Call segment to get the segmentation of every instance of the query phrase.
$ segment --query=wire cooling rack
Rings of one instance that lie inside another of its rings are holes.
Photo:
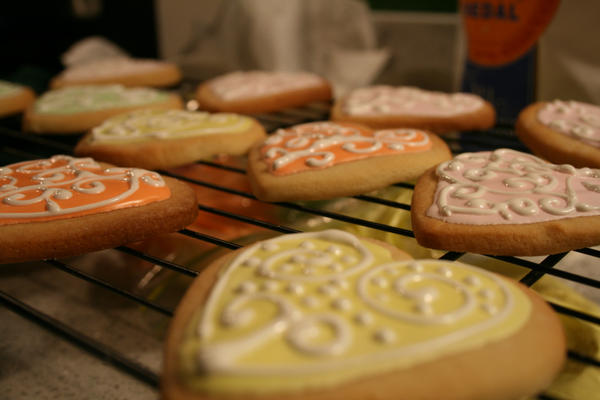
[[[413,184],[399,183],[380,193],[337,199],[331,202],[259,203],[244,184],[244,163],[228,159],[199,162],[190,167],[159,172],[184,180],[214,200],[207,201],[199,194],[200,219],[214,222],[194,226],[145,244],[127,245],[74,258],[5,266],[0,273],[0,301],[7,309],[80,349],[146,386],[156,395],[159,383],[162,343],[170,319],[178,302],[193,278],[216,255],[277,234],[318,229],[332,224],[386,238],[401,245],[416,246],[410,226],[394,223],[399,219],[405,221],[410,209],[409,199]],[[437,252],[434,256],[448,260],[459,260],[485,266],[500,265],[499,272],[506,273],[543,294],[575,336],[576,340],[569,340],[568,367],[558,380],[570,380],[574,371],[592,371],[592,375],[600,373],[597,344],[600,315],[595,308],[600,298],[600,251],[592,247],[543,257],[497,257],[454,252]],[[0,128],[0,165],[59,154],[71,154],[77,137],[69,136],[39,136],[20,132],[18,118],[2,120]],[[525,147],[516,139],[511,126],[498,126],[487,132],[468,132],[444,138],[454,153],[487,150],[505,147],[526,151]],[[327,119],[329,104],[318,103],[307,107],[254,116],[270,131],[297,123]],[[582,398],[573,382],[568,389],[550,389],[538,399]],[[590,399],[600,394],[600,387],[590,387],[583,395]],[[559,286],[548,285],[543,281],[548,277]],[[39,289],[39,298],[31,294]]]

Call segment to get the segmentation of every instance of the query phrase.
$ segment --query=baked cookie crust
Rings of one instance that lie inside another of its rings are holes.
[[[559,253],[588,246],[593,246],[600,243],[600,216],[577,217],[534,223],[481,225],[450,223],[426,215],[429,208],[433,203],[438,180],[436,173],[436,168],[430,168],[418,181],[414,190],[411,207],[411,217],[413,230],[418,243],[425,247],[460,252],[470,252],[493,255],[522,256],[533,256]]]
[[[555,130],[541,123],[538,118],[538,114],[549,102],[537,102],[528,106],[520,113],[515,126],[517,135],[522,142],[537,155],[553,163],[560,164],[569,164],[580,168],[585,167],[600,168],[600,148],[585,143],[575,138]]]
[[[41,134],[80,134],[100,124],[111,116],[139,109],[179,109],[183,108],[183,102],[180,96],[170,92],[164,101],[123,107],[115,107],[92,111],[87,111],[63,114],[58,114],[40,113],[35,110],[35,103],[31,104],[25,111],[23,122],[23,131]]]
[[[217,78],[205,82],[199,85],[196,92],[196,100],[198,101],[200,109],[216,112],[231,112],[247,114],[252,114],[272,112],[289,108],[301,106],[315,102],[331,100],[332,95],[332,88],[328,81],[322,78],[318,78],[319,84],[305,87],[288,88],[279,92],[262,94],[258,93],[254,95],[246,97],[233,99],[224,99],[215,92],[212,87]]]
[[[178,353],[186,327],[192,317],[205,303],[219,276],[219,272],[241,249],[218,260],[205,269],[188,290],[177,310],[169,330],[165,350],[164,368],[161,380],[162,395],[167,400],[216,400],[241,398],[263,400],[304,399],[310,400],[341,399],[357,400],[370,398],[385,399],[447,399],[451,400],[482,399],[501,400],[522,398],[539,392],[548,386],[560,370],[565,358],[565,339],[561,324],[554,312],[537,294],[519,283],[518,288],[523,291],[531,303],[530,317],[517,332],[504,339],[473,349],[457,353],[403,369],[401,368],[349,381],[344,384],[309,390],[299,390],[269,394],[245,393],[220,395],[194,391],[187,387],[179,373]]]
[[[347,113],[345,109],[348,98],[353,94],[351,93],[335,101],[332,108],[330,118],[334,121],[354,122],[368,126],[374,129],[393,128],[414,128],[428,130],[438,134],[443,134],[457,131],[480,130],[485,130],[490,128],[494,125],[496,117],[496,113],[494,108],[491,103],[481,99],[481,105],[478,109],[450,115],[419,115],[407,113],[367,115],[359,115]]]
[[[6,116],[19,113],[23,111],[35,101],[35,94],[32,89],[24,86],[20,86],[18,91],[13,94],[5,95],[7,96],[0,96],[0,117]]]
[[[176,64],[165,61],[157,60],[135,59],[118,59],[102,60],[66,69],[50,81],[50,88],[55,89],[70,86],[97,84],[120,84],[127,87],[145,86],[146,87],[167,87],[172,86],[180,82],[182,77],[181,71]]]
[[[256,120],[252,119],[249,128],[239,132],[202,135],[183,138],[174,138],[147,140],[139,142],[99,142],[93,140],[93,132],[88,132],[76,146],[74,151],[77,156],[90,156],[96,159],[119,165],[130,167],[139,167],[147,169],[163,169],[181,166],[200,160],[207,160],[218,154],[239,155],[247,154],[248,150],[254,143],[263,139],[266,135],[264,129]]]
[[[66,257],[109,248],[150,238],[158,234],[176,231],[192,224],[198,213],[195,193],[191,187],[185,183],[169,177],[163,177],[172,194],[167,199],[140,206],[130,207],[87,215],[40,222],[34,222],[0,225],[0,263],[12,263],[44,259]],[[101,165],[106,168],[111,166],[105,164]]]
[[[351,161],[320,169],[309,170],[282,176],[278,176],[271,173],[267,164],[263,159],[261,153],[262,143],[256,144],[249,153],[249,160],[247,172],[253,192],[258,199],[270,202],[304,200],[320,200],[366,193],[399,182],[414,180],[429,167],[451,158],[451,153],[444,141],[431,133],[429,137],[433,146],[427,151],[394,155],[385,155]]]

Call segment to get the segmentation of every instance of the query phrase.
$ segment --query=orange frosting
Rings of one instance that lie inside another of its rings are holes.
[[[262,157],[267,164],[270,172],[276,175],[286,175],[309,170],[326,168],[342,163],[349,162],[370,157],[426,151],[431,148],[432,144],[427,133],[416,129],[400,129],[372,130],[364,126],[348,123],[318,122],[298,125],[288,129],[280,129],[266,141],[261,150]]]
[[[55,156],[49,159],[23,162],[0,168],[0,225],[44,221],[75,217],[109,211],[128,207],[139,206],[169,198],[171,193],[160,175],[150,171],[132,168],[104,168],[89,158],[74,158],[66,156]]]

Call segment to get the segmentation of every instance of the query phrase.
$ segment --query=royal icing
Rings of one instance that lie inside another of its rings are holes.
[[[193,112],[181,110],[151,110],[140,110],[115,116],[107,120],[101,125],[92,130],[92,140],[96,142],[126,142],[159,139],[171,139],[198,136],[241,132],[250,128],[252,122],[250,118],[236,114],[220,113],[212,114],[205,112]]]
[[[74,217],[103,212],[129,207],[138,206],[170,198],[170,190],[160,175],[150,171],[134,168],[103,168],[91,158],[75,158],[58,154],[48,159],[29,161],[13,164],[0,168],[0,225],[51,220]]]
[[[14,84],[10,82],[0,80],[0,97],[6,97],[14,95],[17,93],[23,89],[20,85]]]
[[[540,122],[552,129],[579,140],[585,143],[596,147],[600,147],[600,107],[590,104],[572,101],[565,102],[557,100],[547,104],[539,110],[537,117]]]
[[[71,67],[61,73],[62,78],[70,80],[83,80],[109,78],[118,76],[157,71],[163,68],[166,63],[156,60],[134,59],[126,58],[112,58],[93,61],[82,65]]]
[[[577,169],[569,165],[557,165],[546,162],[532,155],[508,149],[500,149],[493,152],[465,153],[439,165],[437,169],[438,182],[433,205],[427,210],[427,215],[447,222],[479,225],[533,223],[572,217],[600,215],[600,170],[587,168]]]
[[[530,302],[521,291],[505,280],[483,270],[460,263],[435,260],[394,261],[387,249],[342,231],[330,230],[321,232],[286,235],[253,245],[231,261],[222,272],[202,308],[189,324],[180,352],[182,375],[191,388],[218,393],[237,392],[275,392],[328,386],[393,369],[405,368],[502,339],[518,330],[530,316]]]
[[[162,102],[167,101],[169,97],[169,93],[149,88],[126,88],[121,85],[91,85],[89,86],[79,86],[67,87],[46,92],[34,103],[34,108],[37,113],[48,114],[70,114],[108,109],[113,108],[136,106]]]
[[[323,79],[316,75],[304,72],[277,72],[255,71],[240,71],[232,73],[213,79],[210,84],[211,90],[221,99],[230,101],[235,100],[240,100],[276,94],[288,91],[316,87],[323,85]]]
[[[324,168],[342,163],[370,157],[424,151],[430,149],[432,145],[428,134],[423,131],[414,129],[388,129],[374,131],[358,125],[327,122],[316,122],[298,125],[288,129],[280,129],[266,140],[264,145],[261,149],[263,159],[268,165],[269,171],[276,175],[286,175],[307,170]]]
[[[343,103],[343,109],[346,114],[360,116],[397,115],[409,115],[437,117],[442,116],[449,116],[472,112],[482,107],[484,103],[478,96],[465,93],[456,93],[452,94],[422,90],[414,87],[396,87],[380,85],[356,89],[350,93]]]

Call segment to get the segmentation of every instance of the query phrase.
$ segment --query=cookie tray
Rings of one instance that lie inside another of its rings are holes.
[[[219,254],[276,234],[335,227],[370,235],[397,244],[416,257],[429,256],[462,261],[497,271],[517,279],[541,293],[561,316],[567,330],[569,351],[567,367],[557,380],[539,399],[591,399],[600,392],[600,249],[587,248],[543,257],[495,257],[466,253],[431,251],[419,247],[407,221],[412,183],[400,183],[381,192],[326,202],[268,204],[257,201],[244,184],[243,160],[220,160],[200,162],[191,167],[160,172],[186,181],[198,189],[202,223],[144,244],[129,245],[73,258],[2,266],[0,270],[0,358],[0,385],[9,399],[42,398],[119,398],[136,399],[158,398],[162,347],[169,321],[179,300],[192,280],[209,260]],[[0,121],[0,165],[59,154],[71,154],[77,137],[28,135],[18,131],[19,121],[13,118]],[[478,151],[505,147],[527,151],[516,139],[510,126],[500,126],[486,132],[471,132],[445,137],[453,152]],[[326,119],[329,104],[316,104],[303,108],[256,116],[268,131],[303,122]]]

